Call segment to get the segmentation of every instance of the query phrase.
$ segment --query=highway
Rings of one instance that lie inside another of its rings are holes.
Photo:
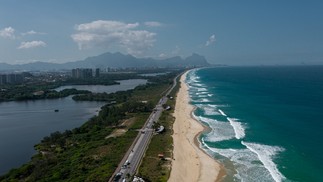
[[[175,77],[173,81],[173,85],[168,89],[165,95],[161,98],[151,114],[150,115],[145,124],[139,133],[134,142],[131,146],[128,151],[119,165],[117,169],[109,181],[113,181],[122,182],[128,181],[128,177],[131,176],[135,175],[136,172],[138,168],[146,150],[153,135],[154,131],[153,126],[154,122],[157,122],[160,116],[164,109],[163,110],[163,105],[166,104],[166,103],[168,99],[167,95],[171,94],[170,93],[175,87],[177,83],[177,78],[182,74],[179,74],[179,75]]]

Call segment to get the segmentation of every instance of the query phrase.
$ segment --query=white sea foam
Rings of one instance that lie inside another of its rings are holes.
[[[232,162],[237,173],[233,175],[238,181],[259,182],[257,181],[266,182],[272,182],[273,180],[269,172],[261,163],[258,158],[256,154],[252,152],[248,149],[223,149],[213,148],[206,145],[203,139],[202,140],[202,144],[210,151],[221,155],[227,158]]]
[[[206,118],[207,117],[198,116],[197,119],[208,124],[211,129],[211,131],[207,134],[206,135],[205,140],[211,142],[216,142],[220,141],[229,140],[235,137],[235,134],[233,129],[229,123],[228,122],[218,121],[214,119]]]
[[[276,182],[280,182],[286,178],[279,172],[275,164],[272,159],[276,154],[284,149],[277,147],[264,145],[244,142],[240,142],[248,148],[244,149],[220,149],[211,147],[206,144],[204,139],[202,137],[201,143],[204,147],[210,151],[221,155],[227,158],[232,161],[235,169],[237,173],[233,176],[240,181],[252,181],[256,182],[260,181],[265,182],[272,182],[273,180]],[[257,151],[257,153],[252,151],[252,150]],[[261,155],[261,157],[258,156]]]
[[[196,70],[193,70],[189,72],[188,75],[187,79],[186,80],[187,83],[199,83],[200,81],[199,82],[200,77],[196,75]]]
[[[227,117],[228,122],[229,121],[235,132],[235,138],[237,139],[241,139],[245,137],[245,129],[243,125],[241,124],[243,123],[238,122],[237,119]]]
[[[210,107],[216,108],[220,106],[221,105],[208,104],[209,108]]]
[[[196,92],[196,95],[208,94],[209,93],[205,91],[203,92]]]
[[[194,84],[192,83],[200,83],[200,81],[195,78],[191,79],[192,80],[188,83]]]
[[[196,82],[198,83],[194,83],[191,85],[198,87],[205,87],[207,86],[203,84]]]
[[[211,107],[204,107],[203,110],[204,110],[204,114],[209,116],[214,115],[220,115],[219,111],[218,113],[217,110]]]
[[[205,98],[202,98],[198,99],[194,100],[196,99],[192,99],[193,102],[197,102],[202,103],[211,102],[209,99]]]
[[[197,107],[204,111],[204,114],[209,116],[216,115],[221,115],[218,111],[216,105],[206,104],[196,104]]]
[[[217,110],[222,114],[220,115],[227,116],[221,109],[220,109]]]
[[[195,104],[195,106],[202,109],[204,106],[205,108],[205,104]]]
[[[199,93],[197,93],[195,94],[199,97],[212,97],[213,94],[206,94],[209,92],[203,92]]]
[[[197,96],[200,98],[204,98],[209,97],[207,95],[203,95],[201,94]]]
[[[199,82],[200,77],[196,75],[196,72],[192,72],[194,73],[190,76],[192,77],[191,80],[195,82]]]
[[[208,90],[205,88],[197,88],[198,93],[199,92],[206,91]]]
[[[203,97],[202,102],[210,102],[210,100],[205,98],[204,99]]]
[[[194,90],[194,87],[188,84],[187,87],[188,85],[188,90]]]
[[[263,145],[255,143],[243,142],[242,140],[241,144],[245,146],[251,151],[257,155],[259,159],[267,170],[268,170],[271,176],[276,182],[280,182],[285,179],[286,179],[279,171],[276,164],[273,161],[273,157],[279,152],[283,151],[284,149],[280,147],[269,146],[267,145]]]

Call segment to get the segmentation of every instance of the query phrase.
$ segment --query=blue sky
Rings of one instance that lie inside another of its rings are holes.
[[[130,0],[125,1],[92,0],[84,1],[48,0],[0,0],[0,61],[13,64],[40,61],[61,63],[71,61],[81,60],[89,56],[94,56],[106,52],[120,52],[134,55],[138,57],[147,57],[164,58],[178,55],[185,57],[193,53],[198,53],[205,56],[209,62],[221,64],[236,65],[250,65],[323,64],[323,1],[307,0],[309,1],[287,0],[282,1],[274,0],[237,0],[181,1],[177,0],[169,1]]]

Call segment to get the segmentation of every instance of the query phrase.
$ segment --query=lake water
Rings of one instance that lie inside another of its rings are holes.
[[[146,84],[147,82],[147,80],[143,79],[131,79],[129,80],[125,80],[117,81],[121,84],[119,85],[109,85],[109,87],[107,91],[107,86],[101,85],[76,85],[62,86],[58,88],[54,89],[57,91],[61,91],[61,90],[74,88],[78,90],[88,90],[94,93],[100,93],[105,92],[110,93],[122,90],[127,90],[132,89],[137,86],[142,84]]]
[[[170,72],[162,72],[158,73],[154,73],[140,74],[140,76],[154,77],[155,76],[165,75],[169,73]]]
[[[58,99],[17,102],[0,102],[0,174],[3,174],[7,172],[12,168],[16,168],[29,161],[32,155],[35,154],[34,145],[40,142],[43,137],[48,135],[53,132],[58,131],[64,131],[68,129],[72,129],[81,125],[90,118],[94,116],[97,112],[106,102],[103,102],[74,101],[71,96],[64,98]],[[120,85],[101,86],[99,85],[92,86],[92,85],[72,86],[69,88],[74,88],[99,92],[105,92],[109,93],[132,89],[141,84],[145,84],[147,80],[137,79],[129,80],[120,81]],[[54,112],[55,109],[59,109],[59,112]]]

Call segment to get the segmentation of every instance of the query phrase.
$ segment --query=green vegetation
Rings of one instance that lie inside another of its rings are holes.
[[[93,93],[74,95],[72,98],[77,101],[105,101],[113,103],[116,102],[125,102],[129,96],[130,96],[132,91],[119,91],[115,93],[106,94],[108,93]]]
[[[31,100],[46,99],[50,99],[66,97],[70,95],[81,94],[85,94],[90,93],[90,91],[71,89],[65,89],[61,91],[58,92],[54,90],[48,90],[48,89],[44,91],[42,90],[38,90],[38,89],[34,87],[30,87],[14,86],[15,87],[10,87],[10,89],[4,91],[0,91],[0,101],[14,101]]]
[[[33,78],[38,81],[28,82],[21,84],[15,85],[9,84],[0,86],[0,102],[7,101],[18,101],[27,100],[48,99],[66,97],[70,95],[83,94],[91,93],[88,91],[78,91],[74,89],[69,89],[58,92],[54,90],[55,88],[66,85],[107,85],[120,84],[115,80],[121,80],[139,78],[144,78],[139,76],[135,73],[115,73],[113,74],[104,74],[97,78],[78,79],[70,78],[65,80],[61,80],[56,82],[44,82],[45,78],[37,79]],[[84,99],[87,100],[101,100],[99,99]],[[81,99],[75,99],[78,100],[83,100]],[[107,101],[103,99],[102,101]]]
[[[172,129],[175,118],[173,116],[173,109],[168,111],[163,111],[163,112],[158,122],[155,127],[161,125],[165,127],[165,131],[160,134],[153,136],[139,169],[138,175],[146,181],[161,182],[166,182],[170,176],[172,155],[173,147],[173,141],[172,137],[173,131]],[[175,108],[175,97],[180,86],[178,83],[177,85],[170,94],[169,97],[173,97],[173,99],[169,99],[166,105],[171,106],[171,108]],[[159,154],[163,154],[165,158],[158,157]],[[178,82],[179,78],[178,77],[177,82]]]
[[[13,169],[7,174],[0,177],[0,181],[107,181],[112,175],[124,155],[138,134],[138,130],[143,126],[153,108],[160,98],[163,91],[169,87],[178,71],[153,80],[151,83],[144,86],[140,86],[131,91],[119,92],[115,94],[106,94],[107,98],[113,99],[117,102],[114,105],[108,104],[102,107],[98,115],[92,118],[80,127],[62,132],[55,132],[44,138],[40,143],[34,146],[39,153],[32,157],[32,160],[18,169]],[[165,122],[161,121],[169,131],[166,130],[166,134],[171,131],[168,125],[168,117],[164,115],[162,117]],[[126,131],[124,133],[116,135],[118,130]],[[171,155],[167,148],[167,156]],[[167,143],[172,144],[168,137]],[[161,142],[160,146],[165,146]]]

